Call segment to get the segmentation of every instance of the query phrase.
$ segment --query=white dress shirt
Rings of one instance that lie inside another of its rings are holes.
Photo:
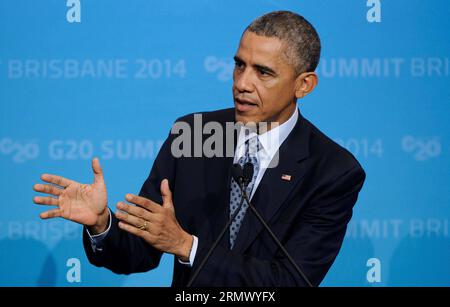
[[[293,129],[298,119],[298,111],[296,107],[294,112],[288,120],[282,124],[264,133],[257,136],[262,147],[258,152],[256,156],[259,164],[259,171],[252,191],[250,197],[251,200],[267,168],[277,153],[280,146],[288,136]],[[234,159],[234,163],[237,163],[240,158],[245,155],[245,142],[257,135],[254,131],[246,133],[245,129],[241,129],[238,138]]]
[[[250,196],[250,200],[252,198],[267,168],[277,153],[279,148],[293,129],[298,119],[298,110],[296,107],[294,112],[288,120],[282,124],[273,128],[266,132],[257,136],[262,147],[257,154],[257,158],[259,165],[259,172],[255,181],[254,187]],[[238,138],[234,159],[234,163],[237,163],[239,159],[245,154],[245,142],[257,134],[253,132],[246,133],[245,129],[241,129]],[[91,241],[91,245],[94,251],[102,251],[102,241],[109,232],[111,225],[111,211],[109,211],[110,215],[109,221],[109,225],[106,231],[97,235],[91,235],[86,227],[86,230]],[[184,262],[178,259],[180,263],[191,266],[193,265],[198,245],[198,238],[193,235],[193,242],[188,262]]]

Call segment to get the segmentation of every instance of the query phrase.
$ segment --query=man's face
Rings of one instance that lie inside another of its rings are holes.
[[[290,64],[288,64],[283,53],[285,48],[282,43],[278,38],[260,36],[252,32],[246,31],[241,39],[239,47],[235,57],[236,64],[234,69],[233,78],[233,93],[234,99],[236,120],[244,123],[253,122],[257,123],[262,122],[277,122],[280,124],[288,120],[294,111],[296,106],[295,89],[296,77],[294,69]]]

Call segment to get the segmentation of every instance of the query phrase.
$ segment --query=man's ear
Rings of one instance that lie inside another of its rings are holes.
[[[295,91],[295,95],[297,99],[305,97],[308,94],[313,91],[313,89],[317,86],[318,82],[318,77],[316,73],[314,72],[306,72],[301,74],[296,78]]]

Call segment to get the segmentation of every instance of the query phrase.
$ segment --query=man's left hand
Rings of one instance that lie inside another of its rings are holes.
[[[121,202],[117,202],[117,207],[120,211],[116,211],[116,217],[120,220],[119,227],[125,231],[140,237],[156,248],[164,252],[170,253],[175,255],[183,261],[189,261],[189,255],[193,241],[193,237],[181,228],[176,218],[173,202],[168,180],[164,179],[161,183],[161,191],[163,202],[162,206],[146,198],[131,194],[126,194],[126,200],[138,206],[135,206]]]

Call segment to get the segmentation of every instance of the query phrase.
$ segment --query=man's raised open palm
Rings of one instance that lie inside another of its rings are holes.
[[[49,184],[35,184],[33,188],[35,191],[47,194],[49,196],[37,196],[32,200],[37,204],[55,206],[58,208],[41,213],[40,217],[44,219],[60,217],[73,221],[92,228],[95,232],[99,232],[105,229],[108,221],[109,213],[107,209],[107,192],[102,170],[100,164],[99,160],[96,158],[92,160],[92,167],[94,174],[94,180],[93,184],[82,184],[77,182],[60,176],[47,174],[41,175],[41,179]]]

